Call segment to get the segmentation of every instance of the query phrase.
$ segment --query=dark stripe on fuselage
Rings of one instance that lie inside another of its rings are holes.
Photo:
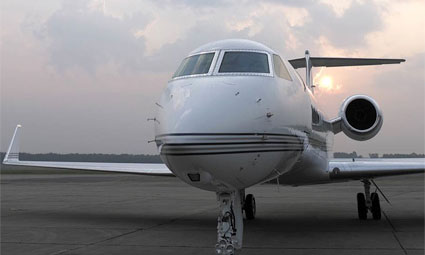
[[[225,142],[221,141],[217,142],[211,142],[205,143],[201,142],[187,143],[166,143],[163,145],[170,146],[193,146],[216,145],[237,145],[260,144],[265,144],[263,145],[272,144],[293,145],[302,144],[303,138],[296,135],[289,134],[273,133],[170,133],[168,134],[162,134],[155,137],[158,138],[162,138],[162,139],[158,139],[157,143],[162,144],[160,141],[167,138],[188,136],[191,139],[196,139],[196,136],[207,136],[210,138],[217,138],[217,140],[228,139],[232,139],[232,137],[227,138],[223,138],[227,136],[235,136],[234,140],[238,140],[242,138],[251,139],[259,138],[264,140],[260,141],[240,142]],[[310,135],[308,135],[309,144],[313,147],[315,147],[328,152],[328,146],[326,138],[320,137],[314,138]],[[274,140],[279,139],[276,137],[285,137],[290,139],[294,138],[297,140],[270,141],[266,140]],[[243,136],[241,137],[235,138],[238,136]],[[220,136],[225,136],[222,138]],[[274,136],[277,138],[272,138]]]
[[[174,147],[170,147],[166,145],[162,146],[161,152],[166,153],[174,153],[193,152],[212,151],[216,151],[214,152],[221,151],[235,151],[256,150],[275,149],[273,150],[282,149],[300,149],[304,147],[300,144],[299,145],[283,146],[272,146],[268,145],[262,146],[243,146],[245,147],[237,146],[220,146],[198,147],[186,146]]]
[[[163,134],[156,137],[158,146],[162,144],[161,153],[163,155],[185,156],[188,155],[206,155],[229,154],[248,153],[271,152],[298,151],[303,151],[303,139],[295,135],[285,134],[257,133],[175,133],[171,134]]]
[[[309,144],[314,147],[318,148],[324,151],[328,151],[328,146],[326,138],[319,137],[323,139],[320,139],[314,138],[310,136],[308,137],[309,141]]]
[[[284,142],[272,142],[264,141],[260,141],[258,142],[222,142],[202,143],[170,143],[165,145],[170,146],[194,146],[213,145],[240,145],[259,144],[282,144],[286,145],[297,144],[301,144],[301,143],[296,141]]]
[[[163,134],[156,136],[157,138],[167,136],[230,136],[234,135],[237,136],[275,136],[294,137],[298,137],[299,136],[287,134],[269,133],[171,133],[169,134]]]
[[[180,153],[160,153],[164,155],[179,156],[183,156],[202,155],[209,155],[228,154],[234,154],[251,153],[255,153],[274,152],[286,152],[290,151],[294,152],[303,151],[303,149],[281,149],[277,150],[262,150],[242,151],[238,151],[218,152],[208,152]]]

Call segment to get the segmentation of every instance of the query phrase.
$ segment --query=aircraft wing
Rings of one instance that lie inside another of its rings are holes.
[[[332,159],[329,163],[329,172],[331,180],[344,179],[357,179],[378,177],[387,176],[421,173],[425,173],[425,158],[411,158],[389,159],[378,158],[380,159],[355,159],[353,162],[353,159]]]
[[[139,163],[108,163],[86,162],[65,162],[43,161],[19,161],[19,155],[20,125],[18,125],[15,130],[11,143],[2,164],[27,167],[67,169],[109,172],[126,173],[148,175],[174,176],[174,174],[169,170],[165,164]]]
[[[405,61],[405,59],[391,59],[369,58],[349,58],[327,57],[309,57],[310,60],[313,67],[330,67],[353,66],[375,65],[392,64],[398,64]],[[300,68],[306,68],[306,58],[299,58],[297,59],[292,59],[288,61],[295,69]]]

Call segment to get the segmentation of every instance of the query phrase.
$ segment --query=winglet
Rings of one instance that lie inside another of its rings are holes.
[[[7,164],[9,162],[18,162],[19,160],[19,141],[20,135],[19,131],[22,126],[21,125],[17,125],[15,130],[10,144],[7,152],[3,161],[4,164]]]

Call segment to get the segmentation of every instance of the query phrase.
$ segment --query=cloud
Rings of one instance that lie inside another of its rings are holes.
[[[137,7],[129,7],[125,10],[116,11],[118,5],[113,1],[87,0],[64,0],[60,9],[56,11],[41,25],[33,25],[35,35],[42,40],[47,49],[50,64],[60,71],[72,68],[80,68],[91,73],[104,64],[111,62],[124,69],[135,71],[142,69],[159,72],[172,72],[182,57],[193,49],[210,41],[229,38],[240,38],[251,39],[263,42],[288,56],[299,56],[306,47],[316,52],[320,51],[324,41],[333,47],[358,47],[365,42],[365,35],[380,28],[380,20],[376,13],[378,8],[373,4],[363,4],[356,1],[341,6],[313,1],[300,2],[254,1],[216,3],[211,5],[209,1],[172,1],[164,0],[159,2],[141,1]],[[123,6],[130,5],[124,1]]]
[[[62,8],[55,12],[46,21],[41,31],[34,31],[41,35],[47,46],[51,64],[61,71],[68,68],[80,67],[85,70],[93,72],[97,66],[105,63],[112,62],[125,67],[136,67],[140,65],[141,59],[144,53],[145,46],[144,37],[133,37],[133,32],[138,28],[142,28],[147,25],[150,16],[140,13],[135,13],[131,16],[120,19],[106,14],[102,11],[92,7],[89,1],[64,1]]]
[[[366,43],[365,36],[370,32],[379,30],[381,27],[381,22],[380,17],[376,15],[379,11],[378,6],[373,2],[363,3],[353,2],[350,7],[341,14],[337,15],[332,7],[326,4],[317,3],[309,7],[308,10],[311,17],[310,22],[305,26],[298,28],[298,31],[303,34],[306,40],[314,42],[321,37],[326,37],[335,47],[352,48],[362,47]]]
[[[327,0],[321,0],[320,2],[324,4],[326,4],[330,6],[336,15],[337,17],[341,17],[344,15],[345,11],[349,9],[350,8],[353,1],[351,0],[341,0],[337,1]]]
[[[410,2],[406,1],[397,1],[389,5],[386,2],[382,3],[385,7],[379,15],[383,23],[382,29],[369,33],[366,38],[367,42],[367,48],[372,50],[370,54],[391,56],[395,52],[399,52],[404,55],[396,57],[405,57],[420,53],[425,52],[425,20],[423,15],[425,8],[425,1],[414,1]]]

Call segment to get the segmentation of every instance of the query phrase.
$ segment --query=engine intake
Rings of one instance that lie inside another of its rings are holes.
[[[341,126],[342,131],[349,137],[355,140],[362,141],[370,139],[374,137],[380,130],[382,126],[383,122],[383,118],[382,113],[378,105],[375,100],[370,97],[363,95],[356,95],[347,98],[343,103],[341,107],[339,115],[342,121]]]

